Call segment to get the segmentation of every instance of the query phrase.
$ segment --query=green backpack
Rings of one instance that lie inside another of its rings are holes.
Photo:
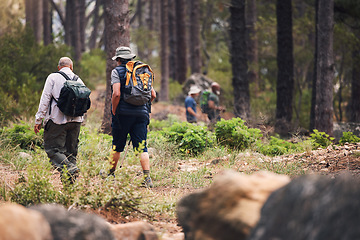
[[[208,103],[210,92],[211,91],[206,90],[202,92],[200,99],[200,105],[202,113],[207,113],[208,111]]]
[[[72,80],[63,72],[59,71],[58,73],[62,75],[66,80],[61,90],[59,98],[56,102],[58,107],[65,115],[73,117],[82,116],[85,114],[90,107],[91,104],[90,97],[91,90],[79,81],[77,81],[78,77],[76,74]]]

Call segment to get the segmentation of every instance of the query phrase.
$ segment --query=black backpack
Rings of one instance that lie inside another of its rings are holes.
[[[123,97],[126,102],[138,106],[143,105],[151,101],[151,92],[152,86],[154,82],[154,74],[150,66],[146,64],[139,61],[129,61],[126,65],[125,81],[126,80],[124,88]]]
[[[84,115],[90,107],[91,104],[90,97],[91,90],[84,85],[84,84],[79,81],[77,81],[78,77],[76,74],[72,80],[64,72],[58,71],[57,73],[61,74],[66,80],[60,92],[60,95],[57,101],[54,99],[57,103],[57,105],[61,112],[68,116],[75,117]]]

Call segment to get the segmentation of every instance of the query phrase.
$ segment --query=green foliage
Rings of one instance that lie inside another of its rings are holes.
[[[82,70],[78,73],[80,77],[90,89],[95,89],[96,85],[103,84],[107,83],[106,82],[106,55],[104,51],[100,49],[94,49],[89,52],[82,55],[81,64],[80,62],[81,69]]]
[[[300,152],[304,150],[302,146],[296,143],[292,143],[273,136],[271,136],[269,142],[265,144],[258,142],[257,145],[257,151],[265,155],[274,156],[288,154],[296,152]]]
[[[156,131],[161,130],[164,128],[172,126],[175,122],[180,122],[180,120],[178,116],[174,114],[168,114],[166,120],[161,120],[151,119],[150,122],[149,127],[150,131]]]
[[[0,90],[1,96],[7,96],[0,98],[0,126],[13,121],[20,117],[29,117],[34,115],[37,109],[40,97],[41,91],[48,74],[57,71],[57,65],[60,57],[69,55],[69,48],[64,46],[58,46],[52,45],[44,46],[37,44],[30,29],[18,27],[10,34],[5,34],[0,37]],[[8,104],[14,102],[17,104]]]
[[[313,133],[310,134],[310,137],[312,141],[313,145],[313,149],[321,148],[325,148],[332,144],[332,142],[334,139],[334,138],[329,136],[329,135],[324,132],[320,132],[316,129],[314,129]]]
[[[35,134],[33,127],[29,125],[31,124],[26,124],[22,121],[21,124],[16,124],[11,128],[6,128],[6,127],[1,130],[1,136],[2,136],[4,140],[3,144],[7,144],[8,143],[14,146],[20,146],[20,148],[28,150],[33,150],[37,147],[42,147],[43,141],[43,129],[41,129],[39,133]]]
[[[50,203],[55,201],[57,197],[58,193],[54,188],[51,182],[51,177],[50,164],[43,164],[45,162],[35,161],[32,162],[27,171],[27,180],[23,175],[19,178],[15,188],[11,193],[11,201],[12,201],[25,206],[42,203]]]
[[[360,138],[355,135],[351,132],[343,132],[343,134],[339,141],[339,144],[344,145],[346,143],[356,143],[360,142]]]
[[[179,123],[175,122],[171,127],[165,128],[162,132],[165,137],[167,137],[167,141],[172,142],[178,145],[179,149],[182,153],[196,156],[201,153],[207,148],[212,146],[214,142],[214,139],[211,132],[207,131],[207,128],[203,126],[199,126],[186,122]]]
[[[254,143],[258,141],[262,136],[260,129],[253,128],[249,128],[245,125],[245,121],[240,118],[234,118],[230,120],[222,120],[216,123],[215,129],[215,133],[217,142],[221,145],[227,146],[232,149],[244,150],[251,147]]]

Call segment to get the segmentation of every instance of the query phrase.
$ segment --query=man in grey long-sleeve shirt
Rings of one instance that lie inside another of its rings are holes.
[[[66,80],[60,73],[52,73],[47,77],[40,101],[38,111],[35,116],[35,124],[34,129],[35,133],[38,133],[42,125],[44,126],[44,148],[52,164],[61,174],[63,180],[69,180],[71,184],[74,182],[78,174],[79,170],[76,165],[76,158],[78,151],[78,139],[80,131],[80,127],[83,120],[83,116],[73,117],[67,116],[62,113],[57,106],[57,102],[62,88]],[[71,79],[73,79],[75,75],[73,72],[73,63],[71,59],[67,57],[62,57],[59,61],[58,70],[64,72]],[[64,179],[63,174],[66,167],[69,179]],[[83,83],[79,77],[77,80]]]

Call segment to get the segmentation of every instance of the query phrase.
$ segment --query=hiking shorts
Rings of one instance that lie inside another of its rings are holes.
[[[149,117],[140,116],[142,117],[134,116],[121,115],[113,116],[112,128],[113,144],[113,150],[117,152],[123,152],[126,144],[127,139],[127,135],[130,134],[130,137],[134,150],[136,149],[141,152],[147,152],[146,139],[147,141],[147,126],[149,123]],[[142,149],[138,149],[141,142]]]

